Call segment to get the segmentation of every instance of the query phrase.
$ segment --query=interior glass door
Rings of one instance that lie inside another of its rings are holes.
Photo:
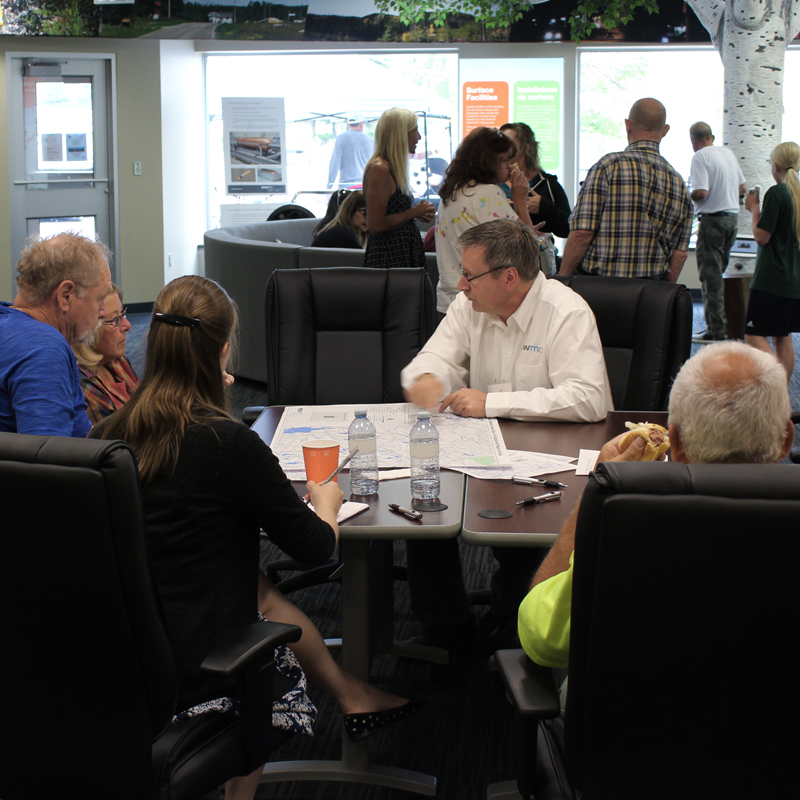
[[[93,238],[97,236],[112,247],[113,175],[110,140],[108,83],[110,62],[106,59],[66,59],[39,56],[35,58],[13,57],[9,68],[9,150],[12,202],[11,237],[12,263],[16,263],[28,235],[46,236],[65,231],[75,231]]]

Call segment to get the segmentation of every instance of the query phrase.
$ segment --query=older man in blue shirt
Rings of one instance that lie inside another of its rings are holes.
[[[105,299],[112,291],[107,248],[82,236],[68,233],[32,241],[25,249],[17,266],[18,293],[13,304],[0,304],[0,431],[32,434],[85,437],[91,427],[87,414],[76,361],[70,347],[71,342],[92,342],[96,326],[106,315]]]

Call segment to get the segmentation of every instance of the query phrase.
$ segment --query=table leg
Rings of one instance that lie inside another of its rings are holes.
[[[727,278],[723,280],[724,308],[726,319],[726,338],[744,340],[745,316],[744,286],[742,278]]]
[[[341,540],[340,546],[343,563],[342,598],[342,666],[364,680],[369,680],[373,637],[382,638],[380,630],[385,624],[385,604],[388,589],[391,614],[391,564],[392,540],[373,541],[355,540]],[[400,789],[428,796],[436,796],[436,777],[409,770],[370,764],[369,739],[351,742],[342,725],[342,761],[315,761],[271,762],[265,765],[260,783],[294,780],[332,780],[377,785]],[[371,599],[384,609],[375,619],[371,621]],[[385,575],[387,548],[388,544],[388,580]]]

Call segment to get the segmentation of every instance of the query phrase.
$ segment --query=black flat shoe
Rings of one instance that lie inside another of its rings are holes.
[[[421,710],[425,704],[425,699],[413,699],[404,705],[391,709],[371,713],[349,714],[343,716],[343,721],[348,735],[351,741],[355,742],[367,737],[396,723],[404,720]]]

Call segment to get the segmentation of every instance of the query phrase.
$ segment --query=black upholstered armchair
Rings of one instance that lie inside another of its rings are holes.
[[[295,270],[275,270],[267,284],[266,305],[268,393],[270,405],[372,403],[403,402],[400,372],[415,356],[433,332],[435,304],[432,285],[424,269],[373,269],[337,267]],[[285,593],[328,581],[340,564],[336,559],[326,565],[310,568],[290,558],[269,563],[266,575]],[[251,425],[264,408],[251,406],[243,411],[243,422]],[[282,580],[280,573],[286,570],[300,570],[301,574]]]
[[[229,778],[254,771],[283,737],[248,710],[272,701],[271,665],[276,644],[298,640],[301,629],[276,623],[257,623],[244,630],[227,646],[209,654],[202,667],[214,675],[237,678],[242,717],[208,714],[172,724],[176,692],[174,668],[151,581],[137,473],[132,453],[126,443],[0,433],[0,492],[3,520],[0,542],[0,639],[3,644],[0,673],[3,698],[0,719],[0,796],[7,800],[64,796],[94,800],[123,799],[196,800]]]
[[[692,302],[688,289],[680,284],[636,279],[593,276],[569,276],[557,278],[584,298],[594,312],[604,353],[614,405],[617,410],[657,411],[667,409],[669,393],[675,375],[689,356],[691,345]]]
[[[563,724],[556,718],[551,675],[531,663],[521,651],[498,651],[498,664],[528,739],[517,769],[524,798],[531,789],[537,800],[574,797],[577,789],[586,800],[706,800],[711,797],[790,797],[797,792],[798,712],[800,708],[794,633],[800,623],[800,589],[796,569],[800,558],[800,472],[788,465],[603,464],[589,479],[577,520],[572,599],[568,696]],[[490,786],[489,798],[508,796],[508,785]]]
[[[339,267],[275,271],[268,282],[266,296],[268,393],[271,405],[403,402],[399,371],[410,362],[432,333],[434,308],[432,287],[424,269],[371,269]]]

